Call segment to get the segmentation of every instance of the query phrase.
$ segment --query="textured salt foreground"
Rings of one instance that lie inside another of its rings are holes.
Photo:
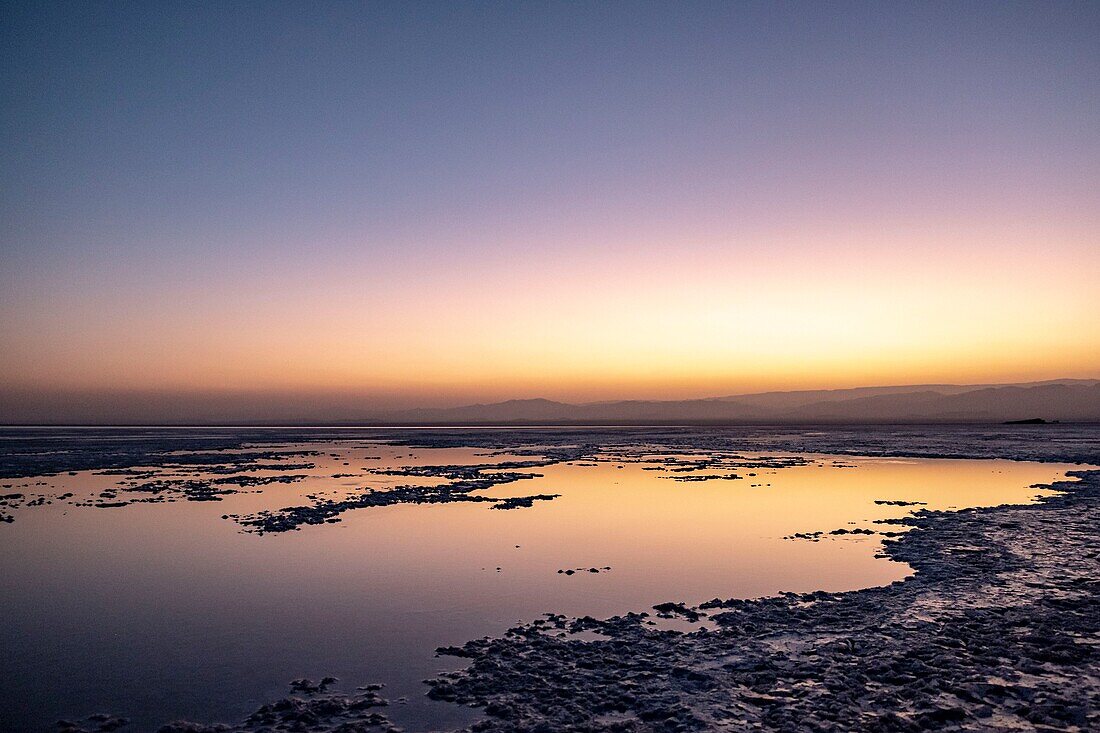
[[[674,600],[608,620],[551,615],[514,628],[502,637],[481,639],[438,651],[469,666],[426,681],[432,698],[482,709],[485,718],[468,729],[489,731],[832,730],[1090,730],[1100,727],[1100,557],[1097,546],[1100,511],[1100,471],[1084,470],[1055,487],[1065,492],[1033,505],[947,512],[923,512],[894,522],[914,529],[885,542],[883,553],[914,568],[915,576],[889,586],[845,593],[786,595],[755,600],[718,599],[693,607]],[[1100,463],[1096,427],[1056,429],[890,428],[734,431],[735,444],[745,450],[926,457],[1003,457],[1031,460]],[[654,453],[728,451],[731,431],[653,431],[493,432],[429,432],[380,436],[414,447],[475,446],[552,461],[649,461]],[[391,730],[388,703],[375,684],[341,693],[335,680],[296,681],[290,695],[262,706],[241,722],[216,725],[174,723],[163,731]],[[715,469],[712,481],[754,472],[728,455],[694,464],[694,471]],[[63,724],[66,731],[127,729],[121,718],[103,714]],[[53,458],[57,471],[96,467]],[[477,476],[454,476],[456,483],[495,475],[476,466]],[[257,439],[251,436],[216,450],[241,449]],[[117,466],[149,465],[144,454]],[[881,504],[907,506],[915,503],[883,497]],[[879,526],[876,531],[888,535],[905,527]],[[663,464],[674,476],[680,458]]]
[[[1094,730],[1100,725],[1100,483],[1099,471],[1082,471],[1078,481],[1059,485],[1066,493],[1032,506],[926,513],[900,521],[917,529],[886,543],[886,554],[911,564],[917,575],[890,586],[838,594],[814,593],[753,600],[714,600],[693,608],[668,604],[657,608],[693,619],[705,616],[715,628],[688,633],[651,630],[643,613],[602,620],[553,617],[510,630],[504,638],[484,639],[439,651],[471,659],[470,668],[431,680],[431,697],[483,707],[490,715],[472,731],[665,730]],[[602,639],[581,642],[559,636],[558,631],[596,631]]]

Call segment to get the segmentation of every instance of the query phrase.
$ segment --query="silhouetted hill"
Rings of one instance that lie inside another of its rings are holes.
[[[1100,421],[1100,380],[1066,380],[1006,385],[912,385],[758,393],[689,400],[629,400],[575,404],[542,399],[521,399],[444,409],[384,410],[366,399],[334,392],[329,394],[244,392],[239,393],[57,392],[27,393],[0,387],[0,424],[337,425],[648,424],[777,424],[907,422],[1000,422],[1037,418],[1049,421]]]
[[[1048,421],[1100,421],[1100,380],[1060,380],[1018,385],[928,385],[762,393],[707,399],[672,401],[626,401],[572,404],[540,399],[510,401],[437,410],[427,409],[397,412],[385,416],[385,422],[449,424],[560,423],[601,423],[605,424],[750,422],[803,423],[826,422],[1002,422],[1039,416]]]

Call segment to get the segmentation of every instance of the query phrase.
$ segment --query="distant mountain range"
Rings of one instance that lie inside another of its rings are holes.
[[[526,399],[448,408],[389,410],[361,396],[337,393],[115,391],[95,392],[24,392],[0,387],[0,424],[137,425],[312,425],[354,426],[445,425],[538,425],[779,424],[965,422],[995,423],[1036,419],[1066,422],[1100,422],[1100,379],[1064,379],[1052,381],[993,385],[919,385],[756,393],[690,400],[626,400],[574,404],[543,399]]]
[[[490,424],[659,424],[692,423],[856,423],[921,422],[1000,422],[1038,418],[1048,421],[1100,421],[1100,380],[1067,379],[1031,383],[992,385],[921,385],[759,393],[690,400],[664,401],[631,400],[575,404],[539,399],[515,400],[442,409],[418,409],[387,413],[381,421],[391,424],[485,425]]]

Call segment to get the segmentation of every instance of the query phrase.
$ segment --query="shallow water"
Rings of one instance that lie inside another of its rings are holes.
[[[261,463],[314,464],[313,468],[248,471],[254,477],[305,474],[304,480],[251,487],[217,501],[132,504],[113,508],[80,507],[66,502],[20,509],[13,523],[1,525],[0,632],[0,728],[16,730],[49,729],[52,720],[103,711],[126,715],[143,731],[169,720],[234,721],[284,693],[291,678],[335,674],[347,687],[383,681],[392,703],[389,716],[412,731],[461,725],[477,717],[471,711],[427,700],[420,680],[457,662],[432,655],[435,648],[501,632],[545,612],[602,616],[646,609],[659,602],[759,596],[783,591],[844,590],[888,583],[907,576],[908,567],[877,557],[880,535],[822,535],[817,542],[785,536],[843,529],[897,530],[874,522],[915,511],[1025,502],[1050,491],[1033,487],[1063,478],[1072,465],[991,460],[879,458],[728,450],[718,466],[696,467],[716,454],[669,453],[661,444],[616,445],[575,460],[514,470],[539,477],[494,486],[479,492],[496,497],[560,494],[556,499],[505,512],[486,503],[403,504],[346,511],[337,523],[304,526],[300,531],[261,535],[246,532],[230,517],[307,503],[306,494],[353,495],[364,489],[445,483],[434,476],[382,475],[371,470],[531,460],[532,456],[475,448],[416,448],[360,439],[276,446],[283,451],[321,451],[323,455],[293,456]],[[134,479],[92,471],[46,477],[1,480],[4,492],[74,493],[76,502]],[[157,477],[214,478],[202,466],[151,466]],[[879,504],[875,501],[926,502],[925,506]],[[739,479],[677,480],[736,474]]]

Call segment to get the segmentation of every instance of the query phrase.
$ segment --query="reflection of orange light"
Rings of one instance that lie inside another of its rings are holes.
[[[877,506],[877,499],[923,501],[930,510],[1026,502],[1043,491],[1029,485],[1054,481],[1080,466],[997,460],[902,459],[810,456],[826,464],[768,470],[738,470],[742,480],[679,483],[642,469],[644,464],[553,465],[530,470],[543,476],[492,488],[491,497],[557,492],[561,497],[529,509],[501,512],[480,504],[402,505],[349,511],[338,525],[307,527],[290,541],[259,542],[216,518],[223,513],[244,514],[287,506],[287,495],[331,490],[347,479],[333,479],[350,455],[382,455],[370,467],[485,463],[481,449],[417,449],[413,459],[404,447],[374,446],[333,458],[321,455],[307,480],[280,491],[228,495],[216,508],[201,502],[174,505],[169,522],[159,505],[135,505],[116,512],[68,514],[66,531],[76,532],[80,543],[57,543],[49,532],[28,534],[36,558],[49,558],[56,567],[58,554],[79,553],[80,558],[106,556],[157,586],[188,587],[178,575],[234,585],[249,577],[263,599],[298,587],[312,600],[358,588],[373,599],[397,597],[425,609],[487,607],[500,619],[528,617],[549,608],[572,615],[606,616],[672,599],[695,603],[714,597],[754,597],[783,591],[844,590],[888,583],[908,574],[906,565],[875,559],[879,538],[827,539],[817,543],[781,539],[789,534],[852,527],[882,528],[872,520],[902,516],[919,507]],[[62,479],[76,491],[98,491],[112,484],[109,477],[83,473]],[[557,568],[611,565],[612,571],[594,578],[560,578]],[[149,563],[149,527],[155,526],[164,557]],[[400,483],[437,484],[440,478],[400,477]],[[387,476],[353,480],[385,487]],[[480,570],[504,565],[503,577]],[[346,608],[359,602],[334,602],[324,608]],[[834,468],[832,458],[856,468]]]

